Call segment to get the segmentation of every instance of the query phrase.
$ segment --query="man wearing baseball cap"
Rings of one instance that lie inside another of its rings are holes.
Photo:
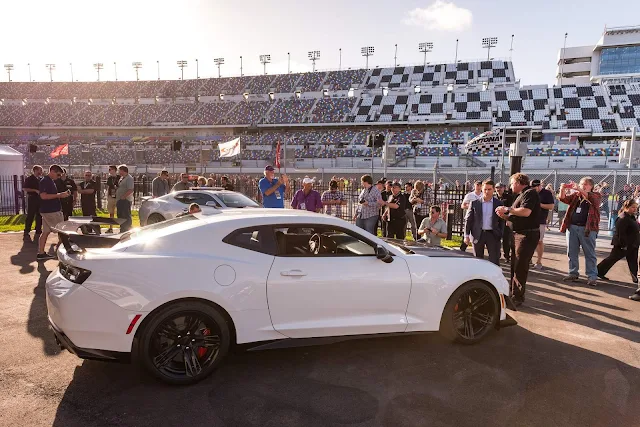
[[[539,195],[540,203],[540,214],[539,218],[540,228],[540,236],[536,250],[537,258],[534,268],[538,270],[542,270],[542,258],[544,251],[544,245],[543,241],[545,233],[548,214],[549,210],[553,210],[555,202],[554,197],[552,192],[544,188],[540,180],[535,179],[531,181],[531,187],[535,188]]]
[[[322,203],[320,194],[312,188],[314,181],[313,179],[306,177],[302,180],[303,188],[296,191],[291,203],[291,207],[294,209],[305,210],[318,213],[322,212]]]
[[[259,187],[263,200],[263,206],[266,208],[284,208],[284,202],[285,192],[289,185],[288,177],[284,174],[282,175],[281,180],[275,179],[275,169],[270,164],[264,168],[264,178],[260,179],[259,183]]]

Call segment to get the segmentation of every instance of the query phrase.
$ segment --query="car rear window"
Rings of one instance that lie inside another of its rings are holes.
[[[161,222],[146,226],[141,228],[135,229],[125,233],[120,240],[120,242],[124,242],[129,240],[147,236],[153,233],[167,228],[175,225],[190,221],[197,221],[200,219],[193,215],[184,215],[176,218]]]

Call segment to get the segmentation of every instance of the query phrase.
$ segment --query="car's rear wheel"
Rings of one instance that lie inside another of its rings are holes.
[[[147,225],[153,224],[165,221],[165,218],[160,214],[154,213],[149,216],[147,220]]]
[[[211,374],[222,361],[228,352],[230,344],[230,334],[227,321],[215,308],[203,302],[192,301],[176,302],[160,310],[145,324],[138,341],[137,357],[144,367],[152,374],[164,382],[179,385],[191,384],[199,381]]]
[[[454,292],[445,307],[440,324],[440,332],[447,338],[463,344],[473,344],[481,340],[494,329],[499,319],[500,308],[498,300],[490,286],[483,282],[475,281],[463,285]]]

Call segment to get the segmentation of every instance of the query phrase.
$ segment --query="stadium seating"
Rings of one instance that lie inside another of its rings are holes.
[[[340,122],[344,121],[345,115],[349,114],[353,107],[356,100],[353,98],[335,98],[325,98],[319,99],[313,110],[311,121],[315,123],[319,123]]]
[[[288,100],[278,99],[269,112],[269,123],[302,123],[306,122],[308,118],[307,116],[315,101],[316,100],[310,99]]]

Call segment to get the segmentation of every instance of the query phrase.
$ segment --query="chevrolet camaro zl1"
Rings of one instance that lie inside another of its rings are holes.
[[[334,341],[363,336],[439,331],[452,340],[467,344],[478,342],[493,330],[514,322],[504,310],[510,302],[508,284],[499,266],[457,252],[413,243],[380,239],[347,222],[333,217],[304,211],[274,209],[222,210],[183,216],[117,236],[83,236],[69,231],[64,222],[58,227],[62,242],[58,250],[59,266],[47,277],[46,296],[50,324],[59,344],[81,358],[139,363],[156,377],[171,384],[190,384],[208,376],[222,362],[232,345],[252,343],[257,349]],[[90,239],[104,239],[93,246]]]

